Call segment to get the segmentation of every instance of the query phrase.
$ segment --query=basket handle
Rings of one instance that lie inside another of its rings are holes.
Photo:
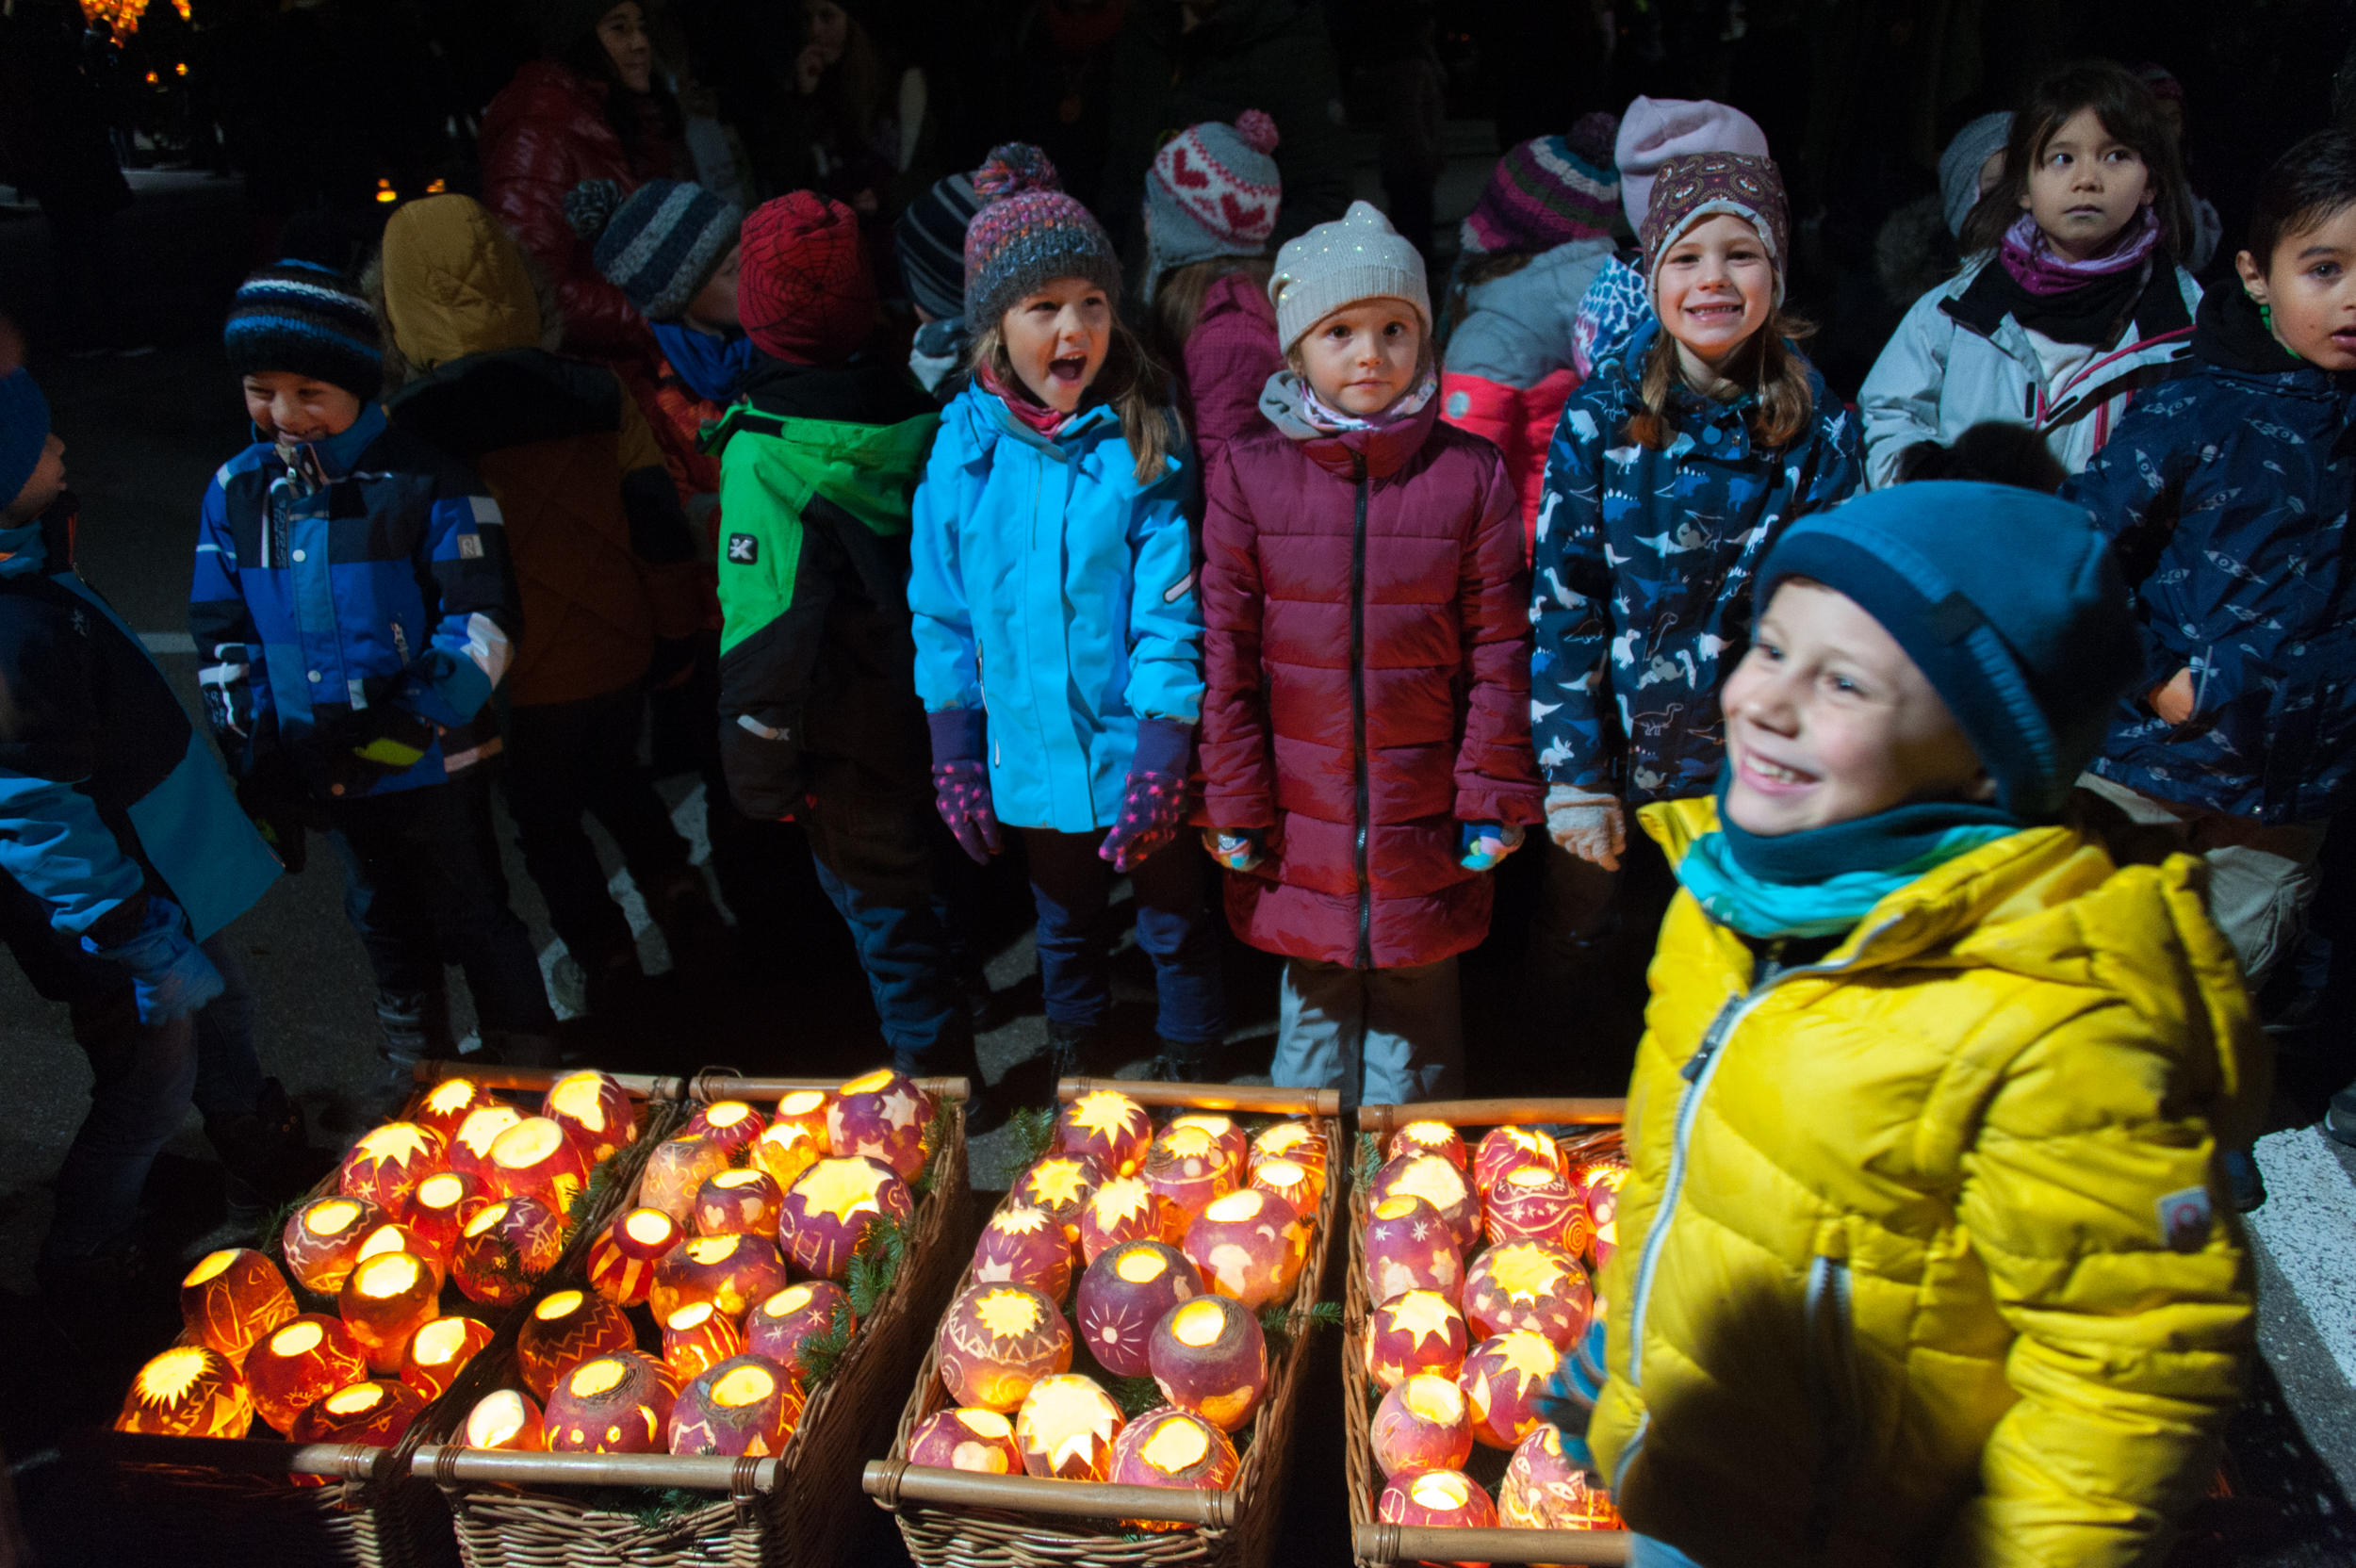
[[[704,1102],[718,1099],[772,1100],[798,1090],[816,1090],[833,1093],[846,1081],[843,1077],[818,1078],[740,1076],[708,1070],[688,1079],[671,1078],[657,1081],[665,1086],[678,1086],[669,1098],[692,1098]],[[963,1076],[921,1077],[913,1081],[918,1087],[937,1099],[963,1102],[972,1097],[971,1080]]]
[[[747,1491],[768,1493],[777,1485],[778,1462],[775,1457],[758,1460],[748,1471],[741,1458],[722,1455],[677,1456],[666,1454],[583,1454],[469,1448],[455,1445],[422,1445],[410,1462],[412,1475],[443,1483],[460,1481],[532,1485],[564,1483],[584,1485],[669,1487],[742,1495]]]
[[[1067,1103],[1088,1092],[1115,1090],[1144,1105],[1336,1119],[1340,1113],[1340,1091],[1220,1084],[1187,1084],[1078,1077],[1059,1080],[1057,1101]]]
[[[1358,1128],[1384,1140],[1396,1128],[1413,1120],[1434,1120],[1455,1125],[1497,1125],[1547,1122],[1588,1124],[1617,1124],[1625,1121],[1627,1102],[1619,1098],[1500,1098],[1430,1102],[1404,1105],[1363,1104],[1358,1109]]]
[[[1119,1520],[1139,1518],[1217,1529],[1232,1528],[1237,1510],[1233,1493],[991,1475],[908,1464],[904,1459],[868,1461],[861,1478],[864,1490],[885,1510],[895,1511],[903,1500],[1084,1519]]]
[[[1433,1527],[1378,1523],[1357,1527],[1353,1533],[1353,1555],[1360,1564],[1469,1560],[1506,1564],[1543,1562],[1559,1564],[1601,1565],[1611,1568],[1629,1563],[1632,1537],[1625,1531]]]
[[[413,1068],[414,1080],[425,1086],[448,1077],[466,1077],[488,1088],[543,1092],[575,1070],[503,1066],[493,1064],[477,1065],[459,1059],[424,1058],[417,1061]],[[643,1100],[679,1098],[678,1079],[625,1073],[609,1074],[627,1093]]]

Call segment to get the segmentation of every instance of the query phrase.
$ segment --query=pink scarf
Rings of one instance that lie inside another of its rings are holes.
[[[1999,255],[2007,272],[2027,293],[2041,297],[2060,295],[2142,266],[2157,248],[2160,227],[2154,211],[2146,205],[2137,220],[2123,228],[2106,253],[2083,261],[2070,260],[2057,253],[2032,215],[2024,212],[2006,232],[2000,244]]]
[[[1037,401],[1026,394],[1010,390],[999,381],[988,364],[978,367],[978,378],[985,390],[996,395],[1018,420],[1049,440],[1055,439],[1071,416]]]

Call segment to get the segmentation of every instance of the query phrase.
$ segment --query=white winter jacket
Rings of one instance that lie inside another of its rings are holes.
[[[1992,253],[1972,258],[1955,277],[1921,298],[1908,311],[1860,388],[1859,404],[1869,489],[1890,484],[1903,451],[1921,441],[1950,443],[1968,427],[1988,420],[2024,423],[2041,432],[2053,455],[2072,474],[2082,470],[2107,438],[2134,391],[2184,371],[2201,287],[2181,267],[2172,268],[2173,281],[2155,275],[2136,303],[2133,318],[2115,342],[2047,385],[2043,365],[2026,329],[2005,309],[1997,287],[1974,287],[1992,261]]]

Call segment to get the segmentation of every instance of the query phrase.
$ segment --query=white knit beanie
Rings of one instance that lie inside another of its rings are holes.
[[[1268,292],[1276,310],[1281,346],[1287,351],[1323,317],[1358,300],[1393,297],[1413,304],[1428,337],[1432,328],[1425,268],[1421,256],[1371,204],[1355,200],[1343,219],[1317,225],[1280,247]]]

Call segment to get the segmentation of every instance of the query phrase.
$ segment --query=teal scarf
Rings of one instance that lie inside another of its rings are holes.
[[[1717,792],[1721,827],[1698,839],[1676,869],[1678,880],[1710,916],[1746,937],[1764,939],[1822,938],[1845,932],[1890,893],[1962,854],[2020,830],[2024,825],[1995,806],[1959,802],[1920,802],[1832,826],[1773,837],[1750,834],[1727,818],[1725,802],[1729,774],[1723,769]]]

